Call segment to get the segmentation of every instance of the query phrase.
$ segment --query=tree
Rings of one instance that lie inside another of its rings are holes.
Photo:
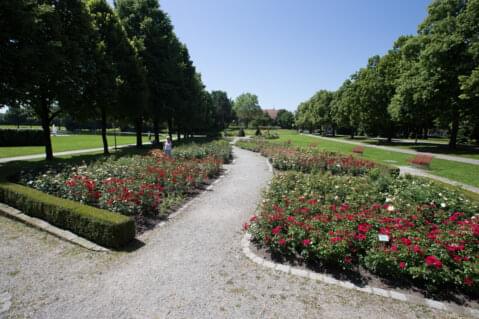
[[[243,93],[236,98],[233,105],[233,108],[238,119],[240,121],[247,127],[250,122],[254,119],[262,116],[263,112],[259,105],[258,98],[256,95],[249,93]]]
[[[88,0],[87,4],[92,18],[95,32],[95,36],[93,45],[95,49],[93,53],[94,57],[95,66],[93,71],[94,75],[90,81],[86,95],[93,114],[84,114],[84,116],[93,116],[100,119],[103,145],[105,154],[109,153],[108,148],[108,144],[106,135],[108,118],[120,118],[128,116],[129,112],[125,112],[125,107],[121,107],[120,95],[122,91],[127,92],[131,90],[138,89],[130,85],[134,81],[145,82],[137,76],[130,77],[131,70],[137,68],[133,72],[138,75],[140,72],[136,59],[136,54],[128,39],[126,34],[117,16],[105,0]]]
[[[6,80],[2,77],[2,89],[8,92],[7,96],[12,106],[21,105],[33,109],[41,121],[44,136],[47,161],[53,159],[53,154],[50,136],[50,124],[59,113],[66,110],[75,110],[82,106],[82,97],[85,89],[84,85],[90,69],[90,44],[93,30],[89,14],[82,1],[60,0],[43,0],[32,3],[25,1],[14,1],[13,10],[21,11],[23,16],[28,20],[28,34],[18,33],[9,29],[2,37],[2,47],[8,47],[6,60],[2,60],[2,65],[17,66],[19,63],[13,55],[17,52],[22,58],[20,72],[11,74],[7,72]],[[17,25],[16,16],[5,16],[6,24]],[[14,6],[18,3],[21,8]]]
[[[117,0],[115,3],[115,8],[128,36],[129,37],[138,53],[146,78],[148,93],[146,107],[145,109],[142,104],[135,107],[135,128],[137,136],[137,147],[142,147],[142,139],[143,121],[147,111],[151,115],[155,124],[155,136],[158,137],[158,123],[164,111],[164,103],[166,88],[164,80],[166,72],[168,52],[168,47],[172,31],[172,27],[169,19],[165,13],[159,9],[158,1],[154,0]]]
[[[294,123],[294,115],[293,113],[289,111],[284,109],[280,109],[277,114],[276,122],[281,128],[286,129],[291,129]]]
[[[212,91],[211,94],[212,103],[215,111],[215,121],[216,127],[220,130],[224,130],[231,122],[233,118],[232,109],[232,101],[228,97],[227,93],[223,91]]]
[[[471,46],[475,42],[468,38],[461,23],[463,20],[477,23],[477,14],[474,22],[466,18],[461,19],[467,12],[466,8],[477,7],[477,1],[451,0],[439,0],[431,3],[428,9],[428,15],[419,28],[419,35],[426,39],[426,44],[420,55],[420,64],[429,79],[433,80],[434,88],[432,97],[436,102],[436,106],[441,110],[438,115],[440,120],[450,123],[450,135],[449,148],[455,148],[457,143],[457,136],[461,120],[465,114],[474,112],[473,105],[460,97],[461,91],[460,77],[471,75],[475,67],[471,55]],[[477,40],[477,33],[470,35]]]
[[[333,121],[338,126],[346,128],[350,131],[351,138],[353,138],[359,127],[361,119],[360,116],[360,110],[358,106],[360,102],[360,93],[356,81],[358,77],[358,73],[354,73],[350,78],[346,80],[334,95],[331,105]]]

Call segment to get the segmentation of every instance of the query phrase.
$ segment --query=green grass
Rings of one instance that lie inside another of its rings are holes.
[[[438,159],[433,159],[428,172],[435,175],[444,177],[467,184],[479,187],[479,166],[477,165],[456,162]],[[311,144],[316,144],[318,148],[328,151],[350,154],[354,154],[352,151],[355,145],[337,142],[333,139],[327,140],[298,134],[296,131],[288,130],[275,131],[280,135],[279,139],[272,141],[277,142],[283,142],[290,140],[294,145],[303,146],[308,146]],[[362,156],[363,158],[386,164],[401,166],[410,165],[408,160],[412,158],[412,155],[366,147]]]
[[[100,135],[70,135],[68,136],[52,136],[52,141],[53,151],[56,152],[68,151],[102,147],[102,140]],[[45,149],[43,146],[29,146],[25,147],[0,147],[0,158],[19,156],[38,154],[44,153]],[[117,145],[135,144],[136,140],[136,136],[117,136]],[[114,136],[107,136],[108,140],[109,146],[114,146]],[[147,138],[143,138],[143,142],[147,142]]]
[[[458,145],[457,149],[449,149],[448,145],[448,140],[443,138],[431,138],[427,140],[418,140],[418,144],[414,144],[414,140],[408,140],[408,142],[397,142],[388,143],[384,140],[379,140],[366,137],[355,137],[352,141],[349,136],[338,136],[330,139],[339,139],[347,141],[359,142],[372,145],[377,145],[412,150],[420,152],[427,152],[437,154],[453,155],[466,158],[479,159],[479,147],[471,145]]]

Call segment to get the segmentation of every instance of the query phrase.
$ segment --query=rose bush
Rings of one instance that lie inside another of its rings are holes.
[[[459,191],[448,190],[428,180],[409,177],[395,178],[378,174],[374,170],[363,176],[335,176],[329,173],[307,174],[291,172],[277,174],[273,179],[270,188],[265,194],[259,216],[254,216],[244,226],[252,235],[256,243],[269,249],[273,254],[346,269],[354,269],[361,266],[381,276],[414,282],[431,291],[446,287],[454,287],[465,292],[477,294],[479,281],[479,230],[478,203],[465,198]],[[386,241],[379,241],[379,235],[386,235]]]
[[[304,148],[293,147],[288,143],[284,144],[272,143],[262,139],[253,139],[248,141],[240,141],[236,143],[239,147],[260,153],[271,161],[273,167],[279,170],[294,170],[304,172],[322,172],[327,171],[337,175],[341,174],[362,175],[373,169],[378,169],[392,173],[397,174],[397,170],[376,163],[371,161],[351,156],[343,155],[331,152],[320,151],[314,145]]]
[[[153,150],[145,155],[133,155],[118,157],[104,158],[88,164],[52,167],[43,172],[34,171],[21,173],[19,182],[49,194],[132,216],[141,215],[162,215],[173,205],[179,202],[187,195],[206,181],[219,173],[224,160],[230,157],[231,148],[228,143],[219,141],[196,145],[179,146],[172,157],[165,156],[162,150]]]

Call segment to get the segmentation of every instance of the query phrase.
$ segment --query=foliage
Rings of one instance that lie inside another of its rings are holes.
[[[278,125],[283,129],[290,129],[293,127],[294,121],[294,114],[287,110],[282,109],[278,111],[276,121],[277,125]]]
[[[44,145],[43,135],[41,130],[37,130],[23,129],[19,130],[15,129],[0,129],[0,146],[40,146]]]
[[[243,123],[248,128],[248,124],[256,118],[261,117],[263,113],[259,105],[258,98],[256,95],[249,93],[243,93],[236,98],[233,105],[233,109],[239,121]]]

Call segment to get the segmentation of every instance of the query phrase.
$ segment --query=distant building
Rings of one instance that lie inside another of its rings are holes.
[[[263,109],[263,111],[267,113],[270,118],[274,121],[276,120],[279,110],[277,110],[274,108],[272,109]]]

